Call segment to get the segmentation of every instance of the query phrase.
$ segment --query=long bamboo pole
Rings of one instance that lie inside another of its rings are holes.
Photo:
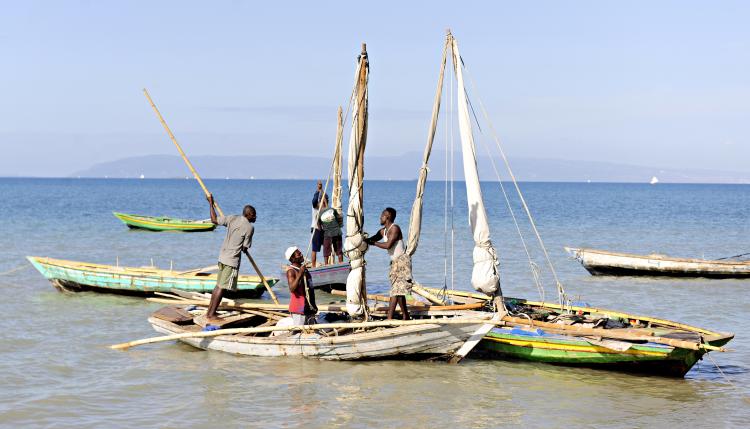
[[[192,164],[189,160],[169,127],[146,89],[144,87],[143,92],[161,123],[173,143],[176,147],[182,158],[203,190],[206,196],[210,195],[210,193]],[[223,216],[223,212],[216,201],[214,205],[221,216]]]
[[[210,193],[199,175],[189,160],[169,127],[147,91],[144,87],[143,92],[160,121],[165,130],[176,147],[182,158],[201,187],[207,198],[210,194]],[[249,253],[245,253],[265,287],[274,302],[278,304],[279,302],[274,292],[252,257]],[[214,205],[216,209],[221,216],[225,216],[219,205],[214,200]]]

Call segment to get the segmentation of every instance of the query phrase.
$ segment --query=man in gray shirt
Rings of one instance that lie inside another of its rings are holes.
[[[237,281],[242,252],[250,259],[248,251],[252,244],[252,239],[254,232],[254,223],[256,219],[256,209],[250,205],[244,206],[242,216],[233,215],[217,217],[213,196],[209,194],[207,198],[210,205],[210,216],[212,224],[225,226],[228,230],[222,245],[218,260],[218,268],[217,283],[212,293],[210,303],[206,315],[207,322],[217,321],[216,312],[223,296],[224,290],[237,290]]]

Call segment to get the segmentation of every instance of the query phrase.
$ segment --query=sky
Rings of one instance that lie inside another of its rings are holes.
[[[510,157],[536,157],[613,162],[672,168],[700,168],[747,171],[750,149],[750,2],[650,1],[404,2],[255,2],[237,1],[140,1],[118,2],[78,1],[0,1],[0,176],[65,176],[96,163],[132,156],[176,153],[140,90],[147,88],[188,155],[296,154],[331,157],[338,105],[346,104],[354,81],[355,62],[362,42],[366,41],[371,65],[368,154],[387,155],[421,151],[425,142],[446,28],[450,27],[461,48],[461,55]]]

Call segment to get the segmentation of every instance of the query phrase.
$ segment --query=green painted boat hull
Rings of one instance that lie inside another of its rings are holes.
[[[152,295],[156,292],[168,292],[172,289],[177,289],[185,291],[203,293],[212,291],[216,284],[216,275],[201,273],[186,275],[166,270],[143,268],[116,267],[103,265],[90,264],[46,258],[28,257],[33,266],[58,289],[69,291],[92,291],[130,295]],[[258,298],[265,292],[265,287],[256,276],[246,276],[240,275],[238,279],[237,290],[226,294],[230,297]],[[279,279],[267,279],[270,286],[276,284]]]
[[[544,334],[542,330],[538,330],[542,335],[519,334],[518,330],[495,328],[488,333],[479,344],[479,352],[483,357],[497,358],[497,357],[572,366],[576,366],[652,374],[671,377],[683,377],[706,352],[675,348],[667,345],[652,343],[633,344],[627,351],[618,351],[588,342],[580,337],[549,334]],[[727,343],[729,338],[710,344],[720,346]]]
[[[161,232],[166,231],[196,232],[213,231],[217,226],[207,220],[193,220],[164,217],[156,217],[113,212],[113,214],[131,229],[138,229]]]

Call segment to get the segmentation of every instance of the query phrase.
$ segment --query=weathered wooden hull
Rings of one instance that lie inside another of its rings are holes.
[[[620,351],[594,344],[584,338],[545,333],[541,328],[535,331],[505,328],[495,328],[486,335],[480,345],[481,350],[496,356],[539,362],[631,372],[649,373],[662,376],[683,377],[705,353],[704,351],[687,350],[656,343],[633,344],[628,350]],[[730,340],[728,338],[711,343],[711,345],[721,346]]]
[[[707,351],[682,348],[654,342],[608,341],[600,341],[610,332],[624,329],[601,329],[601,333],[591,338],[563,333],[559,330],[553,331],[538,325],[534,327],[495,327],[483,338],[478,347],[478,352],[487,358],[506,358],[565,365],[588,367],[611,370],[648,373],[665,376],[683,377]],[[565,312],[582,316],[595,314],[607,319],[622,320],[648,326],[634,330],[641,335],[681,339],[710,344],[719,347],[728,343],[735,336],[730,333],[717,332],[673,321],[601,308],[574,306],[564,306]],[[544,311],[557,312],[563,309],[557,304],[523,300],[506,296],[505,301],[507,307],[526,306]],[[484,295],[467,292],[458,292],[457,300],[462,296],[480,298]],[[438,293],[437,289],[425,288],[431,292]]]
[[[702,277],[707,278],[750,278],[750,261],[724,261],[676,258],[669,257],[662,255],[640,255],[602,251],[590,249],[572,248],[565,247],[592,275],[636,276]]]
[[[266,337],[258,337],[239,335],[229,335],[206,338],[186,338],[179,340],[200,349],[213,350],[242,355],[264,357],[290,356],[326,360],[346,360],[423,358],[427,356],[444,355],[454,353],[481,325],[449,325],[425,324],[385,328],[380,330],[336,336],[323,336],[316,333],[289,334]],[[156,331],[167,335],[188,332],[184,327],[151,316],[148,320]]]
[[[192,273],[185,273],[148,267],[143,268],[110,266],[49,258],[27,257],[34,267],[58,289],[73,291],[83,291],[87,290],[101,292],[134,295],[149,295],[155,292],[168,292],[172,289],[203,293],[212,291],[216,284],[216,274],[196,272]],[[236,297],[260,297],[266,289],[257,276],[239,275],[237,290],[227,295]],[[267,279],[270,285],[275,284],[279,279]]]
[[[135,229],[140,229],[159,232],[164,231],[199,232],[206,231],[210,231],[214,230],[216,226],[209,220],[193,220],[164,217],[158,217],[138,215],[113,212],[114,215],[130,228]]]
[[[340,290],[345,290],[347,278],[350,270],[350,266],[348,262],[328,265],[314,268],[309,268],[313,283],[313,287],[317,289],[322,289],[330,291],[331,289]],[[281,270],[280,283],[287,287],[286,276],[286,271],[289,266],[283,266]]]

